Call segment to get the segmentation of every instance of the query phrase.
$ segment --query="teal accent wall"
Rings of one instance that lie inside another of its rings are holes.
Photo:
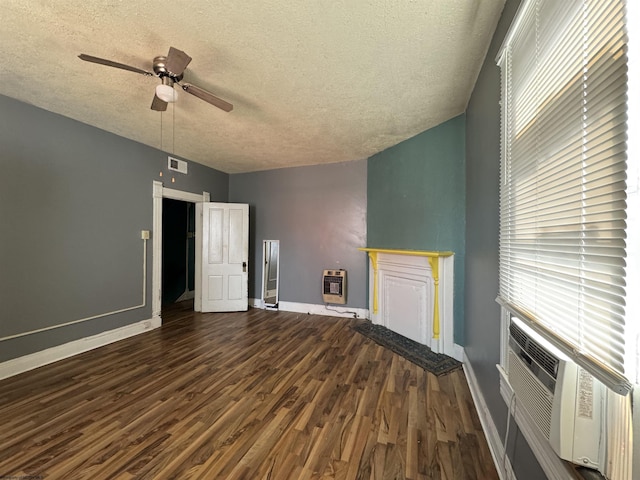
[[[373,156],[368,161],[367,202],[367,237],[368,247],[383,248],[451,251],[455,252],[454,275],[454,339],[457,344],[464,345],[464,290],[465,212],[465,115],[460,115]]]

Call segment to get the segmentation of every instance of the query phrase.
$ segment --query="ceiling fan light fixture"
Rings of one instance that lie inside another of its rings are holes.
[[[171,86],[165,84],[161,84],[156,86],[155,92],[157,97],[164,101],[168,103],[174,103],[177,99],[177,91]]]
[[[156,56],[153,61],[153,71],[148,71],[118,62],[85,54],[80,54],[79,58],[84,61],[121,69],[148,76],[154,76],[160,79],[161,84],[156,87],[154,96],[151,106],[151,110],[163,112],[167,110],[168,103],[173,103],[177,101],[178,93],[173,84],[178,85],[186,92],[226,112],[233,111],[233,105],[217,97],[204,89],[192,84],[180,84],[185,70],[192,58],[184,52],[171,46],[167,56]]]

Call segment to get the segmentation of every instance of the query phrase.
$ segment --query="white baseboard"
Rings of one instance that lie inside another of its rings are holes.
[[[450,352],[444,352],[453,358],[461,362],[464,362],[464,349],[465,348],[460,345],[454,343],[452,346],[452,351]],[[445,348],[446,350],[446,345]]]
[[[0,363],[0,379],[6,378],[43,366],[93,349],[130,337],[152,330],[161,326],[161,317],[153,317],[153,318],[128,325],[112,330],[88,337],[82,338],[74,341]]]
[[[280,301],[278,304],[278,310],[282,311],[300,313],[348,318],[369,318],[369,309],[355,308],[346,306],[317,304],[312,304]],[[261,299],[257,299],[249,298],[249,304],[251,307],[264,309],[264,305]]]
[[[249,298],[248,301],[248,303],[250,307],[255,308],[264,309],[264,304],[262,300],[262,299]]]
[[[348,318],[354,318],[354,314],[357,318],[366,319],[370,319],[370,311],[367,309],[345,307],[334,305],[324,305],[290,302],[278,302],[278,310],[282,311],[300,313]],[[463,362],[464,354],[464,348],[457,344],[452,344],[450,351],[443,352],[456,360]],[[265,309],[262,299],[249,298],[249,306],[253,308]]]
[[[472,366],[466,354],[463,351],[463,367],[474,403],[495,465],[501,480],[517,480],[508,457],[504,458],[504,449],[503,442],[494,423],[481,391]]]
[[[319,315],[350,318],[369,318],[369,313],[368,309],[355,308],[343,306],[331,305],[323,305],[302,303],[290,302],[278,302],[279,309],[283,311]]]

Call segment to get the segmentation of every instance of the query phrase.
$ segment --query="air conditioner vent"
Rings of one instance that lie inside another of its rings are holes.
[[[553,378],[557,379],[559,359],[549,353],[513,322],[510,323],[510,335],[530,357],[541,367],[550,374]]]
[[[604,386],[572,361],[565,357],[552,353],[554,347],[533,331],[528,331],[526,325],[516,325],[516,318],[511,318],[506,359],[507,377],[515,395],[515,409],[527,414],[524,418],[525,423],[535,425],[548,440],[552,449],[560,458],[589,468],[600,469],[604,462],[603,436],[607,430],[607,413],[605,409],[606,394]]]
[[[527,334],[521,329],[512,322],[510,325],[510,332],[511,336],[522,348],[526,350],[527,342],[529,338]]]
[[[553,395],[532,375],[528,372],[528,368],[510,349],[508,360],[509,380],[518,398],[518,400],[531,416],[546,438],[550,439],[553,401]]]
[[[529,339],[528,351],[532,358],[545,370],[551,375],[555,378],[557,378],[559,360],[555,357],[547,352],[534,341]]]

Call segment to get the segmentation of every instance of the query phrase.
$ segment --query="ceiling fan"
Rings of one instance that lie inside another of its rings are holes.
[[[148,76],[157,76],[163,82],[157,86],[151,106],[151,110],[166,111],[168,103],[174,103],[177,98],[177,93],[174,89],[174,85],[178,85],[185,91],[229,113],[233,109],[233,105],[217,97],[211,93],[197,86],[187,83],[180,83],[183,78],[184,71],[192,59],[184,52],[173,47],[169,48],[168,56],[156,56],[153,61],[153,71],[147,71],[125,64],[80,53],[79,58],[85,61],[118,68]]]

